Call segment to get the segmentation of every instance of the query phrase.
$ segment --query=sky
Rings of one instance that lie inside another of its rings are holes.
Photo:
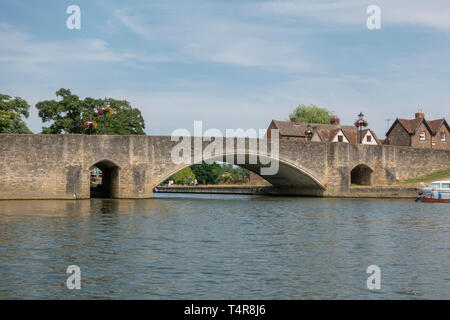
[[[175,129],[185,128],[192,132],[195,120],[203,120],[203,128],[234,129],[266,129],[272,119],[285,120],[298,104],[314,104],[330,110],[340,118],[342,124],[353,124],[362,111],[371,128],[382,139],[388,128],[386,119],[413,118],[418,109],[424,109],[426,119],[450,118],[450,0],[313,0],[262,1],[246,0],[215,0],[115,1],[97,0],[45,1],[0,0],[0,93],[22,97],[32,106],[26,123],[35,133],[39,133],[43,125],[34,106],[39,100],[56,99],[55,92],[62,87],[81,97],[125,99],[141,110],[146,124],[146,133],[152,135],[170,135]],[[380,7],[381,30],[368,30],[366,23],[369,16],[366,11],[371,4]],[[79,5],[81,12],[81,28],[70,30],[65,23],[70,14],[65,11],[71,5]]]

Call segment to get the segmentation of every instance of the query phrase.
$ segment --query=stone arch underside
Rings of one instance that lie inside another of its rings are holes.
[[[373,183],[373,176],[374,170],[365,164],[359,164],[352,169],[350,173],[350,178],[351,184],[356,185],[372,185]]]
[[[231,162],[228,155],[216,156],[209,159],[203,159],[203,161],[211,160],[222,162],[231,163],[249,170],[261,176],[273,185],[273,188],[276,193],[280,193],[306,195],[321,195],[327,189],[325,184],[313,173],[304,168],[285,160],[279,160],[278,170],[276,174],[267,175],[261,174],[261,169],[270,167],[270,163],[267,164],[268,161],[276,161],[269,157],[262,157],[262,164],[258,159],[258,163],[250,164],[249,155],[233,154],[234,159]],[[201,161],[195,163],[180,165],[176,165],[163,174],[152,183],[153,188],[157,186],[174,174]],[[245,163],[239,161],[239,156],[245,157]]]
[[[91,179],[89,179],[90,187],[90,197],[107,198],[115,198],[119,196],[119,173],[120,167],[113,160],[104,159],[96,162],[92,164],[88,167],[88,171],[93,166],[99,168],[102,172],[102,183],[96,186],[92,186]]]

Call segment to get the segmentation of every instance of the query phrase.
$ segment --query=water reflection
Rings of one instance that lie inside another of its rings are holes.
[[[449,267],[449,216],[442,204],[417,204],[411,201],[298,198],[215,195],[166,195],[159,198],[144,200],[97,199],[82,201],[0,201],[0,298],[75,299],[79,298],[198,299],[300,299],[395,298],[400,299],[423,298],[449,298],[450,280],[447,274]],[[369,291],[365,285],[367,277],[366,269],[369,264],[380,265],[382,272],[382,290],[378,292]],[[65,286],[67,265],[78,264],[82,271],[82,291],[70,291]]]

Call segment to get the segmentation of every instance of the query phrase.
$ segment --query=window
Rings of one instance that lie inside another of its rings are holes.
[[[441,135],[441,141],[446,141],[446,136],[444,132],[442,132]]]
[[[372,136],[368,135],[367,138],[367,142],[371,142],[372,140]]]
[[[338,137],[338,142],[343,142],[343,137],[344,136],[340,135]]]
[[[425,133],[424,131],[423,131],[421,132],[420,133],[420,140],[425,140],[425,136],[426,138]]]
[[[442,188],[450,189],[450,183],[442,183]]]
[[[440,183],[433,183],[428,187],[430,188],[434,188],[439,189],[440,187]]]

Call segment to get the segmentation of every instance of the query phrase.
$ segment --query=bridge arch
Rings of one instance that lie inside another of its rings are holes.
[[[353,168],[350,173],[350,183],[356,185],[372,185],[373,183],[373,176],[374,170],[365,164],[359,164]]]
[[[89,175],[89,182],[90,198],[114,198],[119,197],[119,178],[120,166],[113,161],[108,159],[103,159],[97,161],[93,163],[88,167]],[[96,167],[101,170],[101,179],[92,179],[90,170],[92,167]],[[95,182],[102,181],[99,183]]]
[[[216,161],[230,163],[227,158],[233,156],[235,161],[231,164],[237,165],[255,173],[260,175],[278,189],[283,189],[289,193],[289,190],[297,190],[301,195],[303,190],[305,194],[316,195],[320,195],[327,189],[326,185],[318,178],[316,174],[299,165],[284,159],[275,159],[269,156],[258,156],[254,154],[232,153],[234,154],[225,154],[203,159],[200,161],[194,163],[179,165],[164,174],[152,183],[152,187],[153,189],[173,175],[182,170],[203,161]],[[279,161],[279,168],[277,173],[273,175],[261,175],[261,168],[270,166],[268,165],[264,165],[259,162],[256,164],[249,164],[248,158],[252,156],[262,158],[264,164],[270,161]],[[240,156],[244,156],[246,159],[245,164],[240,164],[235,160]]]

